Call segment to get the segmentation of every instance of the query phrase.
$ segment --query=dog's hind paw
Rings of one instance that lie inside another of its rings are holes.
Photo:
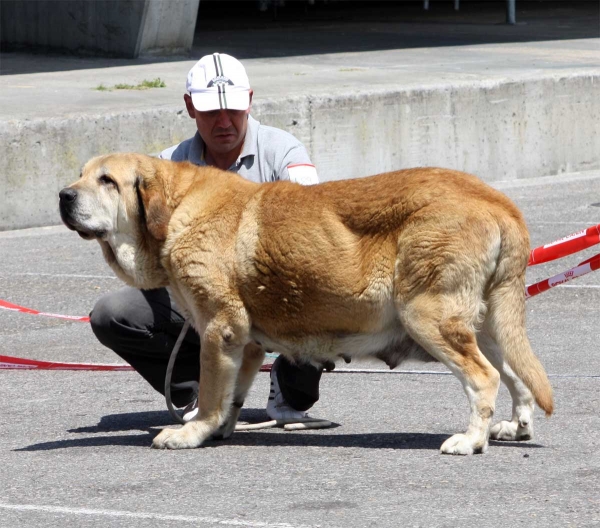
[[[482,447],[475,446],[473,440],[465,434],[455,434],[444,442],[441,447],[440,450],[442,454],[461,455],[471,455],[475,453],[483,453],[487,451],[487,443]]]
[[[490,438],[494,440],[505,441],[525,441],[533,439],[533,428],[531,422],[528,423],[524,426],[515,421],[501,421],[493,426],[490,430]]]

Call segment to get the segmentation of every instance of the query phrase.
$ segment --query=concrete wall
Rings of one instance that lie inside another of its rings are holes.
[[[192,49],[193,40],[200,0],[146,0],[147,7],[146,16],[138,41],[138,55],[144,55],[186,54]]]
[[[600,110],[600,78],[595,74],[563,77],[558,76],[524,82],[466,83],[459,85],[393,91],[365,92],[332,98],[304,98],[254,106],[267,123],[287,129],[308,145],[321,177],[326,180],[351,178],[414,166],[440,166],[474,173],[487,181],[507,180],[542,176],[600,168],[600,137],[597,133]]]
[[[101,54],[134,58],[140,55],[186,53],[191,49],[199,4],[199,0],[95,0],[91,1],[73,0],[1,0],[0,5],[1,42],[3,46],[37,46],[50,49],[68,50],[76,53]]]
[[[597,132],[597,117],[600,113],[600,77],[591,73],[563,77],[559,76],[525,82],[472,83],[457,86],[361,93],[333,98],[304,97],[267,102],[255,101],[252,114],[265,123],[288,130],[306,144],[323,180],[352,178],[400,168],[435,165],[469,171],[488,181],[535,177],[600,168],[600,137]],[[0,230],[49,225],[60,223],[57,211],[57,192],[76,178],[83,163],[93,156],[114,151],[131,151],[155,153],[192,135],[196,125],[178,105],[171,108],[96,116],[85,115],[69,118],[0,123],[0,144],[4,145],[0,166],[0,188],[5,189],[0,195]]]

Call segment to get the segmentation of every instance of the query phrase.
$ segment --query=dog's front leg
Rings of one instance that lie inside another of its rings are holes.
[[[261,346],[254,343],[249,343],[244,347],[243,359],[241,367],[238,373],[233,401],[228,418],[215,435],[215,437],[226,439],[234,432],[245,399],[260,368],[263,363],[265,355],[265,351]]]
[[[201,369],[199,393],[198,397],[199,411],[197,420],[189,422],[179,429],[165,429],[153,440],[153,447],[163,449],[182,449],[199,447],[204,441],[218,431],[221,426],[227,422],[234,398],[236,380],[242,361],[244,347],[235,336],[231,325],[215,324],[209,324],[201,339],[201,348],[200,357]]]

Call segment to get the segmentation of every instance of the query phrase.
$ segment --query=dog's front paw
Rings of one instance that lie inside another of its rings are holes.
[[[443,443],[440,450],[442,454],[461,455],[471,455],[475,453],[483,453],[487,451],[487,443],[481,447],[475,446],[471,438],[464,434],[455,434]]]
[[[237,422],[237,417],[230,417],[213,435],[213,439],[225,440],[231,436],[235,430]]]
[[[165,428],[153,439],[152,447],[156,449],[189,449],[198,447],[202,444],[203,438],[198,433],[192,422],[179,429]]]

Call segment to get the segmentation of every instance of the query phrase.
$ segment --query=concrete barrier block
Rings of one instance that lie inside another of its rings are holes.
[[[140,55],[186,53],[191,49],[200,0],[95,0],[91,1],[71,0],[38,0],[34,1],[12,0],[1,0],[0,5],[1,43],[10,47],[21,46],[51,48],[86,54],[103,54],[134,58]]]
[[[5,156],[0,158],[0,188],[4,190],[0,195],[0,230],[16,229],[60,223],[57,198],[59,190],[76,179],[83,164],[93,156],[118,151],[131,151],[147,153],[156,153],[191,136],[195,130],[195,123],[179,108],[96,116],[84,116],[65,119],[36,120],[20,122],[0,122],[0,141],[6,141]]]
[[[435,87],[404,91],[371,92],[334,98],[315,98],[311,100],[311,152],[320,174],[329,179],[353,178],[400,168],[420,166],[441,166],[474,173],[488,181],[533,177],[600,168],[600,138],[597,133],[597,117],[600,113],[600,85],[596,76],[581,75],[564,78],[550,78],[521,83],[493,83],[448,87]]]
[[[255,102],[252,114],[262,122],[291,132],[306,145],[322,181],[361,177],[385,171],[418,166],[439,166],[472,172],[488,182],[600,169],[600,136],[597,132],[600,112],[600,78],[589,73],[564,77],[556,76],[522,82],[463,83],[450,86],[426,86],[419,89],[372,91],[328,97],[305,96]],[[0,122],[0,141],[4,146],[4,155],[0,159],[0,231],[60,223],[57,208],[57,191],[76,178],[82,165],[92,156],[117,151],[132,151],[154,154],[193,135],[196,124],[180,106],[131,111],[104,115],[80,115],[62,119],[11,121]]]

